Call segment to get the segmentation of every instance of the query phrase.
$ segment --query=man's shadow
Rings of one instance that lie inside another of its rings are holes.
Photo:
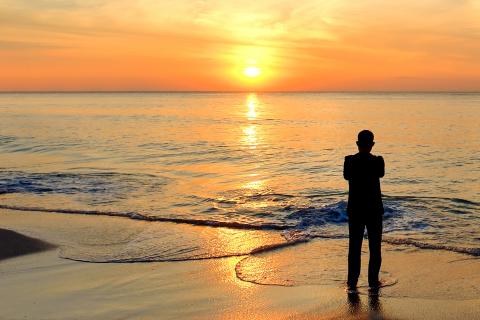
[[[378,290],[369,292],[368,301],[368,319],[383,319],[382,309]],[[349,314],[356,317],[362,315],[362,304],[358,291],[353,293],[348,293],[347,298],[348,306],[348,310]]]

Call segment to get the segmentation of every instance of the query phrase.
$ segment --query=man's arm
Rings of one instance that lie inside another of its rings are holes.
[[[350,156],[346,156],[344,161],[344,165],[343,174],[345,180],[350,180],[351,176],[351,167]]]
[[[384,176],[385,172],[385,165],[384,160],[382,156],[378,156],[377,158],[378,164],[377,171],[378,175],[380,178]]]

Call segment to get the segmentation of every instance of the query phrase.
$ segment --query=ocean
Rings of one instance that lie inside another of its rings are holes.
[[[342,175],[344,156],[356,153],[356,134],[363,129],[374,131],[376,143],[372,153],[384,156],[387,171],[381,182],[384,205],[384,242],[457,252],[480,256],[480,94],[469,93],[4,93],[0,96],[0,208],[18,211],[35,211],[42,220],[42,213],[77,214],[123,217],[124,221],[121,232],[105,229],[101,236],[63,251],[66,258],[97,262],[119,262],[184,260],[238,255],[286,247],[301,242],[348,238],[346,207],[348,185]]]

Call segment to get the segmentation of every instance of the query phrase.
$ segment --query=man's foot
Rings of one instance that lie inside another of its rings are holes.
[[[381,282],[377,280],[377,281],[370,283],[369,284],[369,289],[376,290],[374,289],[378,290],[382,285],[382,283]]]
[[[368,292],[369,296],[378,296],[380,291],[380,287],[369,287]]]
[[[370,296],[378,296],[379,294],[380,289],[382,284],[380,281],[378,281],[373,284],[370,284],[369,287],[368,291]]]
[[[354,294],[358,293],[358,290],[356,285],[349,285],[347,284],[346,290],[347,294]]]

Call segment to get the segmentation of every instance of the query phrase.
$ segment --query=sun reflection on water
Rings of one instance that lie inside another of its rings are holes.
[[[243,252],[248,252],[260,247],[268,245],[277,244],[284,240],[276,234],[260,231],[250,231],[221,228],[216,228],[215,230],[217,238],[224,248],[221,249],[225,252],[229,252],[234,253],[243,250]],[[225,282],[230,282],[243,289],[257,290],[257,286],[249,282],[239,279],[236,274],[236,267],[239,261],[245,257],[229,257],[231,258],[222,259],[222,263]]]
[[[258,103],[257,95],[253,93],[249,94],[248,95],[246,101],[247,109],[248,107],[247,116],[248,120],[255,120],[257,117],[257,112],[256,110]]]
[[[251,149],[255,149],[258,143],[257,132],[257,126],[255,125],[249,125],[251,126],[244,127],[243,130],[244,135],[243,138],[243,142],[248,145]]]
[[[264,180],[254,180],[256,181],[251,181],[243,185],[242,188],[247,189],[254,191],[258,191],[262,189],[263,189],[265,182]]]
[[[243,133],[244,135],[242,140],[245,144],[249,146],[250,149],[255,149],[258,144],[257,131],[258,124],[251,124],[242,128]],[[248,121],[252,121],[257,120],[258,114],[257,110],[258,106],[258,99],[256,93],[251,93],[246,96],[246,103],[247,111],[245,115]]]

